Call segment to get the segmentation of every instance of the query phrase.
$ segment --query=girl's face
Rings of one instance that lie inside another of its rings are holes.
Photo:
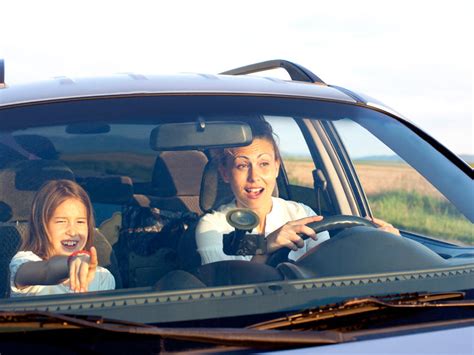
[[[256,138],[251,145],[230,150],[231,156],[227,157],[225,166],[221,167],[221,174],[225,182],[229,183],[236,199],[237,207],[249,208],[255,210],[261,210],[267,213],[271,210],[272,204],[271,197],[275,186],[280,164],[276,157],[273,145],[271,142],[265,139]]]
[[[88,223],[86,206],[79,200],[74,198],[68,198],[57,207],[47,225],[47,229],[49,236],[49,240],[52,247],[51,256],[60,255],[69,255],[73,252],[84,248],[86,244],[88,236]]]

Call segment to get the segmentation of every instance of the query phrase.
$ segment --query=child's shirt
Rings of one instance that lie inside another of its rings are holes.
[[[18,269],[21,265],[27,262],[42,261],[41,257],[30,251],[19,251],[12,259],[9,266],[10,270],[10,282],[11,290],[10,297],[42,295],[50,295],[68,293],[74,293],[70,288],[69,278],[60,284],[52,285],[33,285],[24,287],[20,289],[16,287],[14,280]],[[97,266],[94,278],[90,284],[89,283],[88,291],[98,291],[115,289],[115,280],[110,271],[102,267]]]

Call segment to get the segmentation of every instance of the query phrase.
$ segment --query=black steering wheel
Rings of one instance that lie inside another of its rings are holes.
[[[333,216],[325,217],[320,221],[314,222],[307,224],[307,226],[313,229],[315,233],[319,233],[323,231],[327,231],[340,229],[344,229],[359,226],[377,227],[377,225],[365,218],[356,216],[348,215],[337,215]],[[288,256],[291,251],[289,248],[283,247],[272,253],[268,258],[266,262],[267,265],[275,267],[280,263],[288,261]],[[300,235],[304,240],[309,237],[305,235]]]

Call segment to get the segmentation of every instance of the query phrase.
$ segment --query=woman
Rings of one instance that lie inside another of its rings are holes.
[[[230,185],[235,198],[233,202],[219,207],[214,213],[207,214],[201,218],[196,230],[196,243],[203,264],[224,260],[247,260],[257,262],[265,262],[270,254],[283,247],[291,248],[289,259],[296,260],[310,249],[330,238],[328,232],[324,232],[317,234],[306,224],[322,220],[312,209],[303,204],[271,196],[275,187],[281,160],[270,124],[262,119],[252,124],[253,142],[249,146],[227,149],[219,154],[219,171],[224,181]],[[223,235],[234,230],[227,222],[225,216],[228,211],[236,207],[252,209],[259,217],[260,223],[252,232],[265,235],[267,242],[267,255],[243,256],[230,256],[223,253]],[[397,234],[397,230],[390,225],[378,219],[373,219],[375,223],[385,230]],[[299,234],[309,236],[305,241]]]
[[[11,289],[11,296],[42,295],[115,289],[115,279],[107,269],[98,266],[97,254],[96,250],[92,245],[93,240],[94,224],[92,205],[86,192],[75,182],[67,180],[55,180],[47,183],[39,190],[33,201],[30,219],[30,231],[20,250],[12,259],[10,263]]]

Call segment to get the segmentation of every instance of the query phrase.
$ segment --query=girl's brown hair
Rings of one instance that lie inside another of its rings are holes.
[[[76,199],[82,202],[86,208],[87,213],[88,233],[87,241],[85,247],[89,250],[93,243],[93,238],[95,225],[92,205],[88,195],[81,186],[74,182],[69,180],[53,180],[44,184],[37,193],[33,201],[32,206],[29,223],[30,228],[28,236],[22,245],[21,250],[33,252],[43,259],[51,258],[51,245],[47,225],[54,213],[57,207],[65,201],[70,198]]]

